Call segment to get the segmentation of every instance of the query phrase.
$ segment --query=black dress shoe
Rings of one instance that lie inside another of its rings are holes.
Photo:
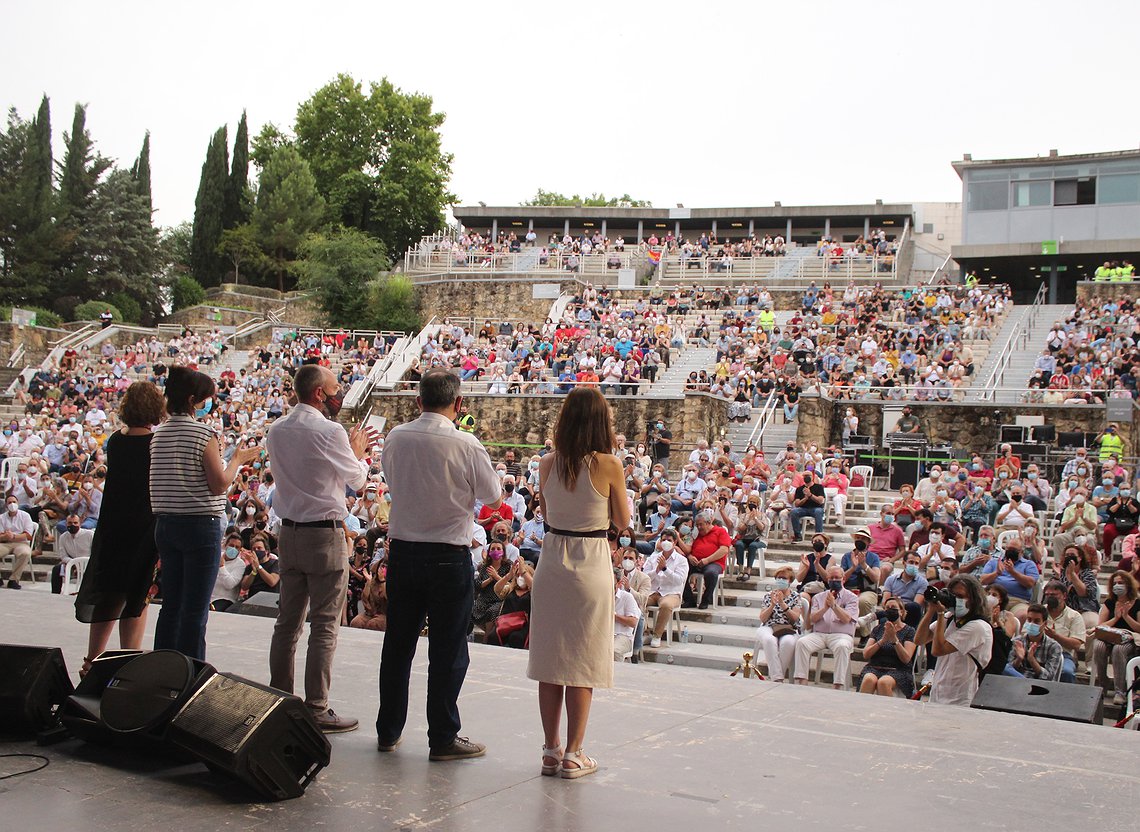
[[[21,585],[18,581],[14,580],[9,580],[7,584],[7,588],[17,590],[23,589]]]

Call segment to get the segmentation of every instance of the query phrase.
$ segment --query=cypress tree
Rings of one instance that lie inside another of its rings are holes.
[[[53,185],[53,166],[49,99],[44,95],[37,114],[28,126],[27,141],[23,151],[14,208],[13,253],[13,265],[15,273],[13,292],[25,301],[40,302],[51,296],[49,276],[59,255],[57,235],[53,217],[55,195]]]
[[[217,250],[221,239],[224,202],[227,181],[228,153],[227,129],[223,125],[214,135],[210,142],[202,169],[200,181],[195,203],[195,212],[191,242],[191,271],[195,279],[203,286],[219,285],[225,272],[225,262]]]
[[[138,157],[132,166],[131,175],[139,194],[144,198],[147,209],[153,215],[150,157],[150,135],[147,131]]]
[[[246,111],[243,111],[236,133],[230,174],[226,183],[225,200],[223,212],[223,229],[231,229],[248,222],[252,213],[252,199],[248,183],[249,167],[249,143]]]
[[[71,131],[64,133],[65,152],[60,167],[57,225],[61,246],[52,288],[52,296],[81,294],[80,287],[86,284],[88,274],[94,270],[93,255],[81,243],[82,229],[91,222],[91,207],[99,181],[111,165],[110,161],[94,151],[94,143],[85,125],[86,109],[84,105],[76,104]]]

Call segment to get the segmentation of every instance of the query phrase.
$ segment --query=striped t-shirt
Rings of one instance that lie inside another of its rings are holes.
[[[187,415],[172,415],[155,429],[150,448],[150,497],[154,514],[203,515],[221,516],[224,512],[226,501],[225,495],[214,495],[210,491],[203,465],[203,456],[207,442],[216,436],[214,430]]]

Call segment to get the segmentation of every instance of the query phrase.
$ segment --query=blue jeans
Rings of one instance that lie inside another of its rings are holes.
[[[162,603],[155,631],[154,649],[174,649],[194,659],[205,660],[205,635],[209,606],[219,568],[222,533],[222,518],[213,516],[164,514],[156,518],[155,539],[161,566]]]
[[[796,420],[798,414],[799,402],[792,404],[784,403],[783,408],[785,422],[791,422]]]
[[[1075,676],[1076,664],[1073,658],[1066,652],[1063,657],[1063,664],[1060,679],[1061,682],[1072,683],[1076,682]]]
[[[1026,678],[1024,674],[1015,669],[1012,665],[1007,664],[1006,668],[1002,671],[1002,675],[1017,678]]]
[[[746,566],[751,570],[760,549],[767,547],[763,540],[757,539],[746,544],[744,540],[739,540],[734,543],[736,558],[736,564],[741,567]]]
[[[376,724],[377,735],[380,740],[392,741],[400,737],[406,724],[411,666],[425,618],[429,620],[428,644],[427,713],[429,748],[444,749],[454,741],[461,727],[457,701],[469,664],[467,636],[474,598],[474,585],[471,558],[467,548],[437,543],[413,543],[392,539],[390,543],[387,573],[388,609],[379,676],[380,704]]]
[[[791,520],[793,533],[793,537],[796,541],[801,539],[800,522],[804,517],[813,517],[815,528],[815,532],[819,533],[823,531],[824,521],[824,510],[823,506],[817,506],[813,508],[797,507],[791,510]]]

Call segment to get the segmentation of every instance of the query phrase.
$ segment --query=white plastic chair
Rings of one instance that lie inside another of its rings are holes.
[[[35,571],[34,558],[36,552],[40,549],[43,532],[43,528],[37,523],[33,523],[34,528],[29,546],[32,550],[32,556],[29,560],[25,568],[30,583],[33,584],[37,583]],[[16,557],[13,552],[0,558],[0,563],[10,562],[12,567],[15,565]],[[12,574],[10,579],[18,582],[23,576]]]
[[[1124,715],[1129,716],[1134,712],[1135,708],[1134,702],[1136,697],[1131,690],[1137,678],[1140,677],[1140,655],[1129,660],[1126,666],[1125,678],[1125,682],[1127,690]],[[1135,721],[1130,724],[1133,730],[1140,730],[1140,724]]]
[[[674,636],[675,628],[679,631],[681,623],[680,611],[679,607],[674,607],[664,630],[664,640],[666,644],[679,640]],[[654,617],[654,628],[656,625],[656,617],[660,615],[661,609],[658,605],[648,605],[647,612],[652,612]]]
[[[6,487],[8,481],[12,475],[12,471],[16,469],[19,464],[28,462],[30,458],[12,456],[4,459],[0,464],[0,478],[4,483]]]
[[[862,475],[864,484],[863,486],[859,486],[849,485],[847,491],[849,501],[853,503],[853,499],[857,493],[862,497],[863,510],[868,510],[873,472],[873,467],[866,465],[857,465],[852,468],[851,475],[852,480],[858,475]]]
[[[74,558],[67,563],[62,592],[65,596],[77,593],[81,585],[83,576],[89,560],[89,556],[83,556]]]

